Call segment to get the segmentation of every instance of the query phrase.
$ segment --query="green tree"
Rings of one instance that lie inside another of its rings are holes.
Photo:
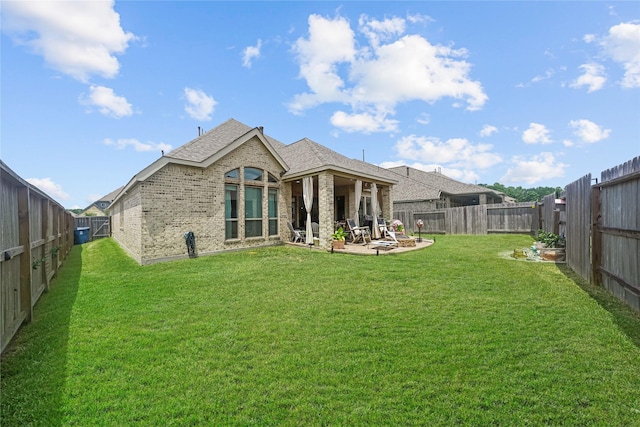
[[[554,193],[557,198],[563,191],[561,187],[546,187],[524,188],[520,186],[516,187],[503,185],[497,182],[491,185],[485,184],[479,184],[480,186],[504,193],[508,196],[514,198],[518,202],[533,202],[542,200],[547,195]]]

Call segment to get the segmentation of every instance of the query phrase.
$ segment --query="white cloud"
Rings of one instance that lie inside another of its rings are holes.
[[[546,80],[550,78],[555,74],[555,70],[551,69],[550,69],[546,71],[544,75],[539,75],[532,78],[531,82],[533,83],[537,83],[541,81]]]
[[[571,83],[569,87],[575,88],[579,88],[583,86],[588,86],[588,93],[596,91],[602,88],[607,80],[605,71],[602,65],[595,63],[591,63],[589,64],[583,64],[579,67],[584,73]]]
[[[410,23],[414,24],[421,23],[426,24],[434,21],[434,19],[427,15],[416,13],[418,14],[407,14],[407,19]]]
[[[95,74],[107,78],[113,78],[118,74],[120,65],[115,55],[124,53],[130,41],[136,38],[132,33],[126,32],[120,27],[120,15],[114,11],[114,1],[12,1],[2,2],[2,30],[11,35],[15,42],[28,48],[34,53],[43,57],[48,66],[85,83],[91,75]]]
[[[310,15],[308,19],[309,29],[309,39],[300,38],[295,42],[293,49],[300,64],[300,77],[306,80],[311,93],[296,94],[290,105],[290,110],[296,114],[324,102],[345,101],[349,99],[340,91],[344,84],[337,72],[337,64],[353,61],[356,53],[354,35],[347,20],[339,17],[333,20],[329,20],[317,15]]]
[[[371,45],[375,48],[379,47],[380,42],[389,40],[398,35],[404,34],[406,26],[405,20],[401,18],[396,17],[379,21],[375,19],[369,19],[369,17],[365,15],[361,15],[359,19],[360,32],[362,32],[368,39]]]
[[[133,147],[136,152],[142,152],[161,151],[168,152],[172,147],[171,145],[164,143],[153,143],[151,142],[143,143],[134,138],[113,140],[108,138],[104,140],[104,144],[109,146],[113,146],[117,149],[122,150],[129,146]]]
[[[262,40],[258,39],[256,46],[249,46],[244,49],[243,54],[243,66],[247,68],[251,68],[253,58],[259,58],[261,52]]]
[[[402,35],[405,30],[405,20],[395,17],[379,21],[370,19],[364,15],[360,18],[359,29],[365,39],[358,40],[348,21],[341,17],[331,19],[312,14],[309,18],[309,37],[297,39],[293,49],[300,67],[300,77],[306,81],[310,91],[295,95],[288,108],[295,114],[323,103],[339,102],[351,106],[353,115],[375,111],[375,115],[394,115],[396,104],[415,100],[433,103],[444,97],[454,98],[456,106],[465,102],[468,110],[480,110],[488,98],[480,83],[469,78],[471,67],[464,59],[468,52],[463,49],[454,49],[449,46],[433,45],[419,35]],[[356,46],[363,46],[358,50]]]
[[[71,198],[69,194],[64,191],[63,190],[61,185],[53,182],[51,178],[27,178],[26,181],[35,186],[55,199],[65,200],[69,200]]]
[[[419,124],[426,125],[428,125],[431,121],[430,115],[426,113],[421,113],[416,120]]]
[[[472,144],[467,139],[461,138],[453,138],[443,142],[437,138],[431,137],[422,137],[414,135],[401,138],[395,145],[394,148],[400,158],[416,161],[428,162],[447,165],[447,167],[459,169],[472,169],[476,168],[485,169],[490,167],[502,161],[501,155],[491,152],[492,145],[488,144]]]
[[[608,35],[604,37],[602,43],[605,53],[615,61],[621,64],[626,72],[620,84],[626,88],[636,88],[640,87],[640,22],[630,22],[616,25],[610,28]]]
[[[93,85],[89,88],[90,92],[88,96],[81,95],[79,100],[82,105],[94,106],[98,108],[101,114],[115,118],[119,118],[133,115],[132,105],[127,102],[126,98],[119,96],[114,93],[113,89],[102,86],[97,86]]]
[[[609,129],[604,129],[600,126],[595,123],[585,119],[579,120],[573,120],[569,122],[569,126],[574,129],[575,129],[574,134],[580,138],[582,142],[591,143],[598,142],[609,137],[611,130]]]
[[[389,132],[396,131],[398,122],[397,120],[388,119],[382,114],[373,115],[368,113],[350,114],[341,111],[337,111],[332,116],[330,120],[332,125],[339,128],[348,133],[357,132],[368,134],[374,132]]]
[[[85,199],[85,201],[89,204],[90,204],[98,200],[103,196],[95,193],[90,193]]]
[[[493,134],[494,133],[498,132],[498,131],[497,127],[490,125],[484,125],[479,134],[482,137],[487,137]]]
[[[187,103],[185,106],[185,110],[194,120],[207,121],[211,120],[211,116],[217,103],[213,97],[209,96],[201,90],[192,89],[187,87],[184,91]]]
[[[586,43],[592,43],[596,40],[596,36],[593,34],[585,34],[583,37],[583,41]]]
[[[527,144],[534,144],[539,143],[544,144],[548,144],[553,142],[549,136],[549,131],[544,125],[532,122],[527,130],[524,131],[522,135],[522,140]]]
[[[517,184],[532,185],[538,182],[554,178],[559,178],[564,176],[567,165],[562,163],[557,162],[553,154],[549,152],[544,152],[529,158],[522,156],[514,156],[511,161],[515,165],[508,169],[507,173],[499,181],[505,184]]]

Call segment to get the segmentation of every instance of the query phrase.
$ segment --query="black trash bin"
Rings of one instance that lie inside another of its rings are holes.
[[[88,242],[89,240],[89,233],[90,227],[79,227],[74,230],[74,243],[77,244],[83,244]]]

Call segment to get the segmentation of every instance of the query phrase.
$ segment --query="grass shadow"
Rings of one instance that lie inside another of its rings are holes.
[[[610,313],[615,322],[623,333],[628,336],[635,346],[640,350],[640,313],[636,313],[632,308],[617,298],[606,289],[604,287],[593,285],[573,271],[570,267],[565,264],[556,264],[560,272],[575,283],[604,309]]]
[[[22,326],[11,342],[2,354],[0,376],[2,395],[0,406],[0,425],[46,425],[53,426],[62,425],[62,411],[67,370],[67,350],[71,315],[78,291],[82,265],[82,245],[74,245],[51,284],[49,292],[42,295],[34,308],[32,321]],[[31,391],[25,393],[25,388]]]

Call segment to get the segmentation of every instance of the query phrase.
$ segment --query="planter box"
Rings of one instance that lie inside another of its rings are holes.
[[[540,256],[543,260],[550,261],[565,261],[565,248],[543,248],[539,250]]]

